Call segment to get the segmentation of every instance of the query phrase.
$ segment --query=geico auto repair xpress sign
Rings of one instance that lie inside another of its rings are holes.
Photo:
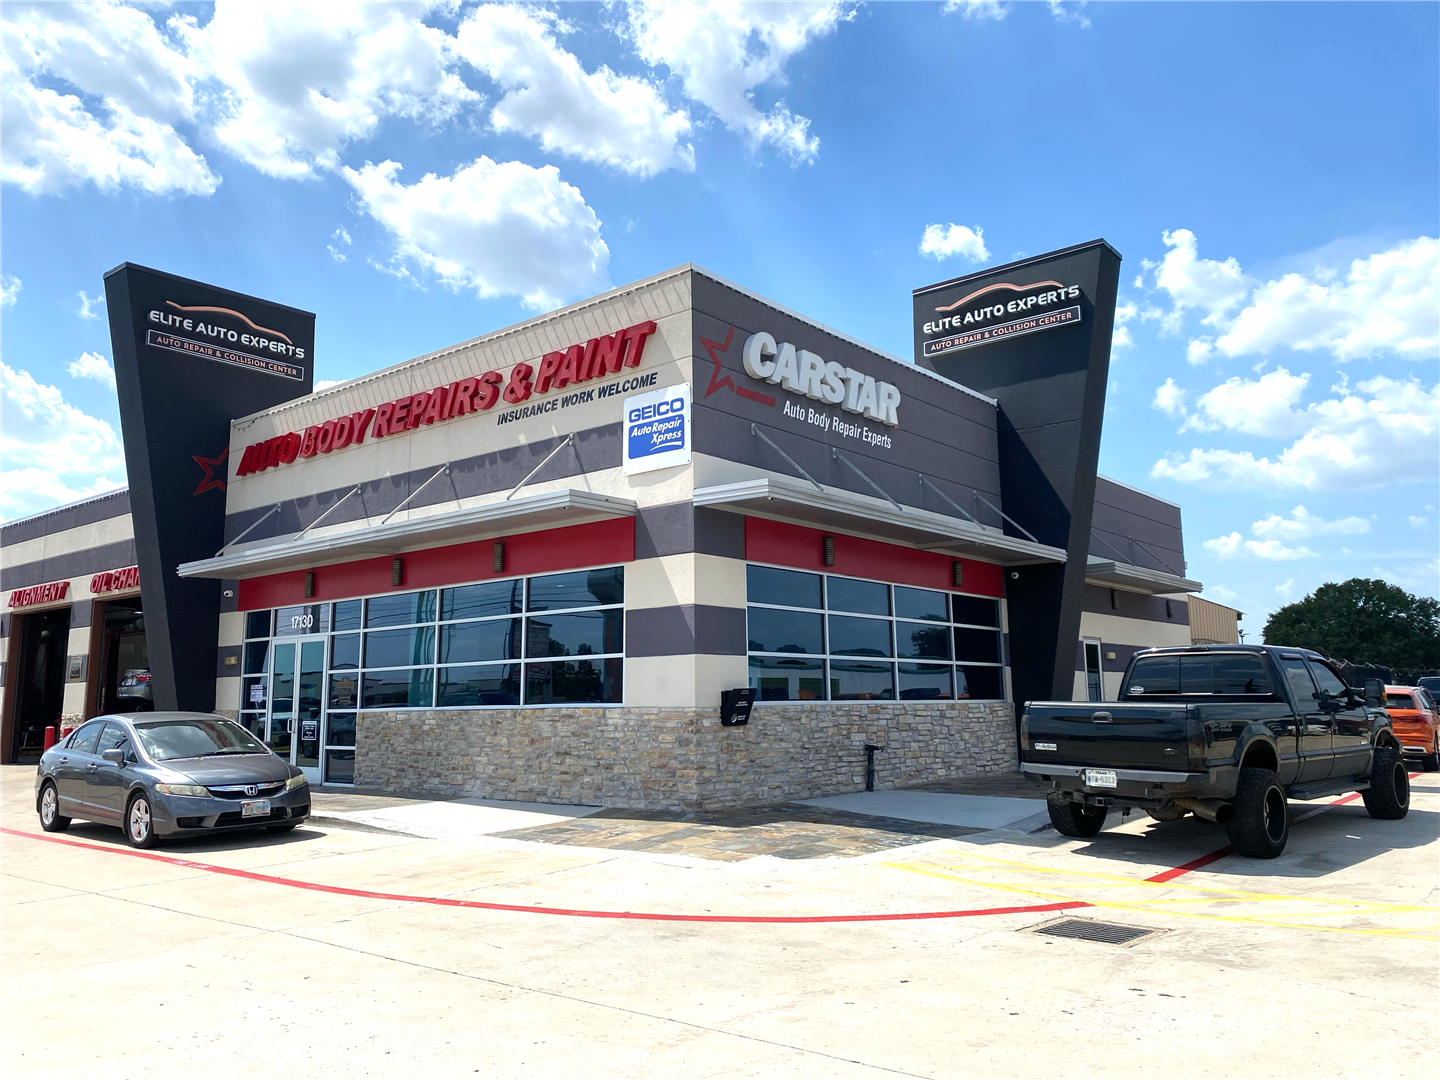
[[[624,402],[622,471],[626,476],[686,464],[691,461],[691,388],[687,382],[627,398]]]

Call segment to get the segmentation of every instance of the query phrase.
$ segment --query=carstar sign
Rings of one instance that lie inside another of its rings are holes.
[[[537,368],[528,363],[517,363],[507,374],[497,370],[387,402],[377,407],[337,417],[324,423],[252,444],[245,449],[236,475],[240,477],[363,442],[368,434],[375,440],[462,415],[488,411],[501,400],[514,405],[540,394],[616,374],[623,368],[639,366],[648,337],[656,331],[656,322],[646,321],[613,333],[543,355]]]

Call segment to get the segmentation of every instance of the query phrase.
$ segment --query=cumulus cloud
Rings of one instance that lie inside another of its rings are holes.
[[[1189,230],[1179,229],[1161,235],[1170,250],[1160,262],[1145,262],[1140,281],[1152,274],[1153,287],[1170,297],[1170,310],[1158,313],[1164,332],[1179,333],[1188,313],[1196,311],[1209,331],[1188,340],[1187,359],[1197,365],[1217,356],[1267,355],[1279,347],[1300,351],[1328,351],[1342,361],[1388,352],[1409,359],[1431,359],[1440,348],[1440,240],[1426,236],[1407,240],[1383,252],[1353,260],[1345,273],[1321,267],[1308,276],[1294,272],[1263,283],[1245,274],[1235,258],[1218,261],[1199,257],[1197,237]]]
[[[944,14],[959,13],[965,18],[977,21],[996,21],[1004,19],[1010,12],[1011,4],[1000,0],[946,0],[942,10]]]
[[[513,294],[539,311],[604,287],[610,252],[600,234],[601,222],[578,189],[563,181],[556,167],[534,168],[519,162],[499,163],[483,156],[450,176],[428,174],[410,187],[398,182],[401,166],[393,160],[342,171],[366,210],[395,240],[394,270],[407,274],[412,266],[456,289],[469,288],[482,298]]]
[[[95,353],[86,352],[67,366],[67,372],[72,378],[89,379],[100,383],[113,390],[116,386],[116,379],[114,369],[105,357]]]
[[[1295,585],[1296,579],[1292,577],[1274,587],[1277,595],[1284,599],[1288,599],[1292,594]]]
[[[19,294],[23,287],[20,278],[11,275],[0,274],[0,309],[11,307],[17,303]]]
[[[348,257],[343,249],[351,246],[353,241],[348,231],[342,226],[337,226],[327,246],[327,251],[333,260],[341,263],[346,262]]]
[[[1074,22],[1083,28],[1089,29],[1092,21],[1084,13],[1084,9],[1087,5],[1087,0],[1072,0],[1068,3],[1064,0],[1046,0],[1052,16],[1058,21],[1067,22]]]
[[[1246,451],[1194,448],[1188,455],[1170,454],[1155,463],[1150,475],[1190,483],[1212,482],[1234,487],[1264,487],[1319,490],[1355,489],[1408,480],[1433,481],[1440,467],[1440,383],[1427,389],[1417,379],[1397,380],[1382,376],[1355,384],[1334,387],[1334,396],[1300,409],[1271,403],[1255,410],[1238,407],[1207,412],[1207,421],[1245,432],[1258,424],[1256,416],[1265,416],[1281,430],[1302,433],[1274,458]]]
[[[76,313],[82,320],[97,320],[100,316],[97,307],[103,305],[105,301],[103,294],[90,298],[85,290],[80,290],[77,294],[80,304]]]
[[[0,361],[0,395],[7,414],[0,438],[0,515],[11,518],[37,512],[53,505],[69,502],[121,486],[125,482],[123,445],[113,426],[67,403],[58,387],[38,383],[27,371],[13,369]]]
[[[1295,409],[1309,381],[1309,374],[1292,375],[1287,369],[1280,368],[1257,379],[1231,378],[1197,398],[1195,411],[1188,416],[1181,430],[1213,431],[1223,429],[1249,434],[1273,437],[1286,437],[1298,434],[1308,425],[1306,414]]]
[[[1129,300],[1118,302],[1115,310],[1114,323],[1112,334],[1112,348],[1125,347],[1133,345],[1133,338],[1128,325],[1140,312],[1136,302]]]
[[[319,392],[341,384],[346,380],[338,380],[327,379],[316,381],[313,386],[312,392],[318,393]]]
[[[1369,533],[1371,524],[1368,519],[1358,516],[1350,516],[1328,521],[1310,512],[1302,505],[1297,505],[1288,518],[1273,514],[1252,524],[1252,534],[1262,539],[1295,540],[1323,534],[1342,534],[1355,535]]]
[[[1215,557],[1223,560],[1244,559],[1257,559],[1267,561],[1286,561],[1314,557],[1317,553],[1306,547],[1291,548],[1276,540],[1245,540],[1240,532],[1236,531],[1224,536],[1203,541],[1203,547]]]
[[[491,121],[497,132],[515,132],[537,139],[545,150],[611,166],[639,176],[650,176],[669,169],[695,170],[694,148],[685,140],[693,128],[687,111],[669,108],[659,88],[644,79],[617,74],[605,65],[587,73],[576,57],[558,44],[556,36],[571,29],[557,15],[537,7],[486,5],[475,8],[460,25],[456,38],[456,52],[506,91],[492,110]]]
[[[781,99],[765,112],[754,103],[757,87],[785,85],[785,64],[811,42],[829,34],[854,15],[847,4],[794,2],[754,4],[723,0],[707,3],[667,3],[662,0],[639,0],[628,7],[628,31],[641,58],[652,67],[663,64],[679,77],[688,96],[708,108],[727,128],[743,136],[754,150],[768,144],[794,165],[814,162],[819,152],[819,137],[810,134],[810,120],[792,113]]]
[[[947,226],[932,223],[925,227],[919,247],[920,254],[930,256],[939,261],[958,255],[973,263],[983,262],[991,257],[983,239],[983,229],[978,226],[973,228],[952,223]]]
[[[1409,515],[1408,520],[1411,528],[1417,530],[1424,526],[1428,520],[1427,516],[1417,515]]]
[[[1173,418],[1185,417],[1187,413],[1185,401],[1187,393],[1184,389],[1177,386],[1172,377],[1167,377],[1165,383],[1158,387],[1152,400],[1152,407],[1161,411]]]
[[[1223,585],[1208,585],[1204,587],[1202,594],[1205,598],[1224,604],[1228,604],[1239,597],[1237,592]]]

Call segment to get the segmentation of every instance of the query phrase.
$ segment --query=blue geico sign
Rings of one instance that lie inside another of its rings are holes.
[[[625,399],[625,472],[637,472],[686,463],[689,459],[689,432],[690,388],[688,384],[682,384]]]

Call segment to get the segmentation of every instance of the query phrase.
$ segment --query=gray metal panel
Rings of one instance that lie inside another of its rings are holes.
[[[1092,537],[1090,553],[1105,559],[1112,559],[1122,556],[1133,565],[1179,574],[1186,572],[1180,507],[1174,504],[1101,477],[1097,477],[1092,532],[1105,542],[1099,543]]]
[[[690,552],[694,550],[695,536],[694,506],[688,501],[640,508],[636,517],[635,540],[635,556],[637,560]]]
[[[1084,600],[1084,612],[1113,615],[1120,617],[1189,626],[1188,605],[1185,600],[1171,600],[1171,616],[1166,615],[1166,600],[1161,597],[1117,589],[1113,590],[1098,586],[1086,585]],[[1112,592],[1118,607],[1112,607],[1111,600]]]
[[[132,538],[126,540],[54,556],[24,564],[0,568],[0,591],[60,580],[81,577],[109,570],[136,564],[136,541]]]
[[[130,514],[130,498],[128,488],[121,488],[83,501],[20,520],[0,525],[0,547],[6,546]]]
[[[669,607],[627,610],[626,615],[626,655],[632,657],[701,654],[724,655],[744,655],[746,651],[746,614],[744,608],[730,608],[706,605],[681,605]]]
[[[745,516],[713,508],[700,506],[695,508],[695,552],[733,559],[745,559]]]
[[[71,608],[70,625],[72,629],[92,625],[94,601],[89,599],[72,601]]]

